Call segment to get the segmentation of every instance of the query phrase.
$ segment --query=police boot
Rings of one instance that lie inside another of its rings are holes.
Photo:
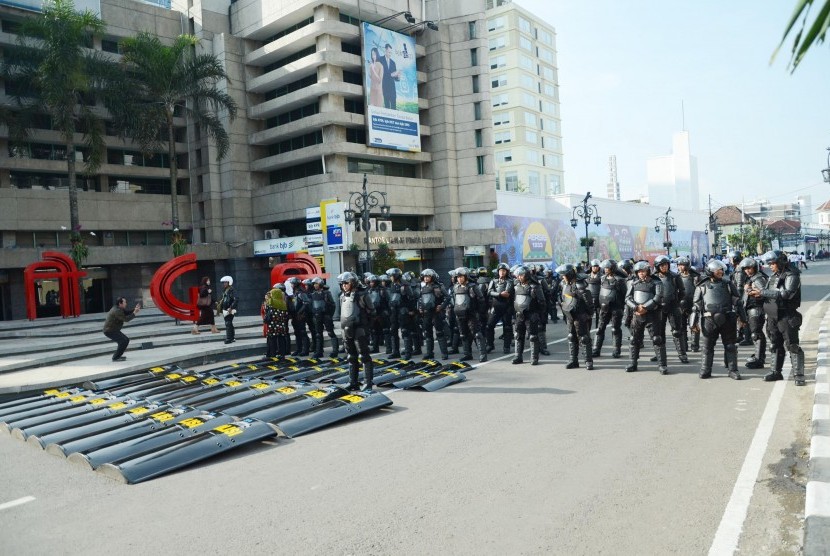
[[[667,363],[667,358],[665,341],[655,350],[658,352],[659,362],[658,371],[659,369],[660,374],[664,375],[668,374]]]
[[[757,335],[755,347],[755,353],[749,358],[745,364],[745,367],[752,369],[759,369],[764,367],[766,354],[766,338],[763,333]]]
[[[486,328],[485,336],[486,336],[486,344],[487,354],[495,350],[494,342],[495,338],[494,329]]]
[[[578,359],[578,353],[579,345],[575,339],[570,339],[569,337],[568,343],[570,359],[569,363],[566,366],[567,369],[577,368],[579,366]]]
[[[547,356],[551,355],[547,347],[546,330],[540,330],[538,334],[539,346],[539,350],[540,354]]]
[[[540,354],[539,345],[539,338],[535,335],[531,335],[530,338],[531,364],[532,365],[538,365],[539,361],[539,352]]]
[[[423,355],[423,359],[434,359],[434,340],[431,338],[424,338],[425,346],[425,352]]]
[[[349,381],[348,390],[355,391],[359,389],[359,365],[357,357],[350,354],[349,357]]]
[[[594,357],[600,357],[601,351],[604,341],[604,335],[597,332],[594,338],[593,347],[591,355]]]
[[[783,380],[783,376],[782,369],[785,355],[784,351],[782,346],[782,348],[777,348],[775,352],[775,357],[774,368],[764,376],[764,381],[769,382]]]
[[[449,354],[459,354],[459,347],[461,339],[459,333],[457,329],[453,329],[451,332],[450,348],[451,349],[447,350],[446,345],[446,339],[444,340],[445,346],[442,350],[443,356],[444,359],[448,358]],[[439,347],[441,341],[439,338]]]
[[[466,337],[463,342],[463,354],[460,360],[463,361],[470,361],[473,359],[472,352],[472,338]]]
[[[741,346],[749,346],[753,344],[750,334],[749,327],[745,326],[740,329],[740,336],[741,340],[739,344]]]
[[[629,365],[625,368],[626,372],[633,372],[637,371],[640,348],[636,345],[633,342],[630,346],[630,360]]]
[[[711,378],[712,367],[714,358],[714,345],[709,349],[708,341],[704,338],[702,347],[703,355],[701,361],[701,366],[699,376],[702,379]]]
[[[725,347],[729,369],[728,376],[735,380],[740,380],[741,377],[738,371],[737,362],[738,353],[737,352],[737,345],[731,344]]]
[[[483,332],[478,332],[476,339],[477,346],[479,350],[480,354],[479,361],[484,362],[488,360],[487,353],[486,343]]]
[[[447,346],[447,342],[446,337],[439,337],[438,340],[439,348],[441,352],[442,359],[448,359],[449,357]],[[458,353],[457,348],[453,353]]]
[[[795,352],[791,352],[791,362],[795,384],[798,386],[803,386],[806,384],[804,374],[804,353],[800,345]]]
[[[590,335],[585,335],[581,340],[582,345],[584,346],[585,356],[586,370],[593,370],[593,359],[591,347],[591,342]]]
[[[700,350],[700,332],[698,331],[692,333],[692,338],[691,351],[694,352],[699,352]]]
[[[370,356],[363,364],[364,378],[365,382],[362,390],[365,392],[371,392],[373,388],[373,361]]]
[[[678,336],[674,336],[673,339],[676,350],[678,354],[678,357],[681,362],[685,364],[689,362],[688,358],[682,344],[682,338]]]
[[[403,359],[408,360],[412,357],[413,353],[413,349],[412,344],[413,342],[411,336],[405,336],[403,339],[403,350],[402,355]]]
[[[391,349],[391,353],[389,354],[391,358],[401,358],[400,351],[400,339],[397,334],[391,334],[390,337]]]
[[[392,355],[394,351],[394,346],[392,338],[391,330],[387,328],[384,332],[384,337],[385,353],[388,357]]]
[[[513,359],[511,364],[519,364],[523,363],[523,354],[525,342],[523,335],[521,338],[517,338],[516,343],[516,355]]]
[[[622,333],[618,334],[612,332],[612,338],[614,346],[611,356],[614,358],[620,358],[621,354]]]
[[[511,353],[511,347],[513,338],[512,333],[510,334],[506,334],[506,332],[503,336],[503,354],[507,354]]]
[[[653,343],[652,345],[654,353],[654,354],[650,359],[651,362],[659,362],[660,360],[660,351],[659,346]]]
[[[332,335],[331,340],[331,351],[329,355],[329,356],[333,358],[337,357],[337,356],[339,352],[339,342],[337,337]]]
[[[310,340],[307,334],[303,333],[298,341],[298,347],[300,344],[300,340],[302,343],[302,348],[297,347],[300,351],[299,355],[306,357],[309,355],[310,344]]]
[[[324,357],[323,348],[323,340],[321,335],[319,338],[315,335],[314,340],[313,350],[315,358],[320,359]]]

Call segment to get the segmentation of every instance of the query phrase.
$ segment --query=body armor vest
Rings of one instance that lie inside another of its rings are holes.
[[[691,273],[685,274],[680,274],[681,281],[684,287],[684,291],[678,294],[678,298],[682,298],[691,304],[694,296],[695,283],[697,276]]]
[[[644,281],[637,279],[635,279],[632,286],[632,297],[634,302],[638,305],[642,305],[653,299],[656,295],[656,285],[653,280]]]
[[[456,314],[463,315],[472,308],[472,301],[470,292],[471,286],[467,285],[455,284],[452,289],[453,297],[453,307]]]
[[[403,289],[402,284],[398,283],[392,283],[389,289],[389,303],[391,307],[396,308],[400,307],[402,303]]]
[[[668,305],[676,301],[679,297],[675,285],[675,275],[670,272],[667,274],[658,273],[657,277],[661,280],[663,290],[662,305]]]
[[[436,307],[437,303],[434,287],[431,285],[425,285],[421,290],[419,301],[419,308],[423,311],[431,311]]]
[[[357,296],[355,293],[351,292],[349,294],[343,293],[341,295],[341,309],[340,313],[341,327],[353,326],[359,323],[361,314]]]
[[[524,284],[517,282],[514,287],[515,295],[514,308],[517,313],[522,313],[530,308],[532,291],[530,283]]]
[[[710,279],[703,286],[704,290],[703,295],[703,303],[705,311],[712,314],[724,313],[728,313],[733,311],[732,291],[730,287],[730,282],[723,280],[717,282]]]
[[[563,280],[561,289],[562,297],[561,307],[564,312],[568,313],[572,313],[576,311],[579,301],[580,290],[577,286],[577,282],[570,283],[570,284]]]
[[[600,274],[589,274],[586,279],[587,285],[590,292],[594,301],[596,302],[600,294],[601,284],[603,280],[603,276]]]
[[[746,280],[746,284],[750,284],[753,288],[761,290],[767,288],[768,276],[760,272],[756,272],[756,274]],[[754,308],[762,308],[764,300],[761,298],[756,299],[747,295],[742,290],[744,301],[744,305],[747,311]]]
[[[619,286],[621,282],[621,279],[612,275],[611,277],[604,276],[600,284],[599,299],[600,305],[604,307],[618,305],[620,300],[618,299],[619,293]]]
[[[322,290],[312,292],[309,296],[311,300],[311,309],[313,314],[324,314],[326,311],[326,298],[328,295],[328,293]]]

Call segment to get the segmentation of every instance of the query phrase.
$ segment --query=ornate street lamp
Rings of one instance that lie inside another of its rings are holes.
[[[827,167],[824,169],[822,171],[824,182],[830,183],[830,147],[827,148],[828,152]]]
[[[433,31],[438,31],[439,27],[437,23],[431,20],[427,20],[407,26],[397,32],[405,33],[413,31],[418,32],[423,31],[424,28],[427,28]]]
[[[408,24],[414,24],[416,21],[416,19],[410,11],[401,11],[396,13],[378,20],[372,23],[372,25],[379,25],[395,18],[400,15],[403,15],[406,20]]]
[[[345,219],[347,223],[352,223],[359,220],[365,235],[365,248],[366,256],[364,272],[371,272],[370,229],[369,231],[371,209],[379,206],[382,217],[386,218],[390,215],[391,208],[387,203],[386,193],[379,191],[367,191],[367,174],[364,173],[362,188],[362,192],[350,192],[349,207],[344,212]]]
[[[586,264],[590,264],[590,248],[593,244],[593,239],[589,239],[588,228],[592,221],[598,227],[601,223],[601,218],[598,213],[598,210],[595,204],[588,205],[588,200],[592,197],[589,191],[583,200],[581,205],[574,207],[570,224],[575,229],[578,224],[578,217],[583,219],[585,227],[585,233],[582,242],[586,249]]]
[[[655,232],[659,233],[661,229],[661,224],[665,226],[665,232],[666,230],[665,239],[663,245],[666,249],[666,253],[670,258],[670,249],[673,245],[670,239],[669,233],[678,230],[674,223],[675,219],[668,214],[673,210],[669,206],[664,216],[655,218]]]

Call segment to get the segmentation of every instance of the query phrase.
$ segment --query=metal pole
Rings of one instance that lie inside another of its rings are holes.
[[[588,232],[589,222],[589,218],[586,216],[584,220],[585,224],[585,235],[586,257],[586,267],[590,269],[590,246]],[[588,202],[584,203],[584,207],[587,216],[587,203]]]
[[[369,208],[367,186],[367,175],[365,172],[362,186],[363,216],[365,239],[366,260],[365,262],[364,273],[368,272],[372,273],[371,266],[370,241],[369,237],[370,231]]]

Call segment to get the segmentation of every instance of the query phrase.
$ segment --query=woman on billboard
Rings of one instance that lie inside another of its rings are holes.
[[[369,64],[370,87],[369,104],[373,106],[383,107],[384,103],[382,86],[384,74],[384,67],[380,60],[379,52],[377,48],[372,48],[371,53],[371,60]]]

